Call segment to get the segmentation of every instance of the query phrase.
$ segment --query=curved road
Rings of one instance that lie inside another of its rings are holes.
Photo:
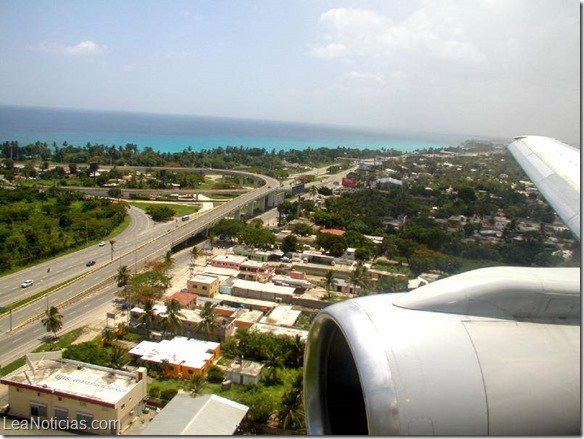
[[[280,182],[269,177],[259,176],[266,184],[216,208],[193,216],[190,221],[156,225],[137,209],[128,209],[132,219],[132,225],[115,239],[113,261],[109,242],[103,247],[93,246],[2,278],[0,289],[0,306],[5,305],[35,294],[79,276],[82,276],[42,299],[0,317],[0,332],[10,331],[27,322],[45,311],[47,306],[62,305],[81,293],[87,292],[99,286],[111,283],[120,265],[125,265],[134,270],[139,269],[145,261],[162,257],[173,245],[204,230],[211,224],[230,215],[238,209],[243,208],[255,200],[278,190]],[[34,279],[34,286],[22,289],[19,284],[26,279]],[[87,268],[84,263],[90,259],[96,260],[96,265]],[[51,267],[51,271],[47,272],[47,267]]]
[[[236,209],[248,205],[250,201],[281,189],[280,182],[268,177],[260,176],[266,181],[265,185],[218,207],[192,216],[190,221],[166,224],[154,223],[140,209],[129,208],[132,224],[116,238],[114,258],[112,263],[109,243],[104,247],[93,246],[2,278],[0,288],[1,306],[5,298],[39,292],[51,285],[57,285],[79,274],[87,273],[86,277],[73,283],[71,286],[38,301],[35,306],[25,307],[27,314],[19,317],[26,320],[26,315],[33,316],[44,312],[48,306],[57,305],[87,289],[95,291],[73,305],[63,306],[61,312],[65,314],[64,331],[89,323],[111,309],[111,302],[119,290],[115,285],[113,278],[120,264],[131,266],[136,262],[161,256],[182,237],[189,236],[204,228],[210,223],[230,215]],[[3,315],[0,319],[0,366],[5,365],[31,351],[40,344],[46,332],[38,320],[33,324],[17,326],[18,316]],[[325,185],[340,180],[341,175],[346,175],[347,170],[329,177],[320,183]],[[20,283],[27,278],[35,279],[35,285],[26,289],[20,289]],[[85,262],[90,259],[95,259],[97,264],[90,268],[85,267]],[[95,290],[95,285],[104,285],[99,290]],[[48,266],[52,267],[50,273],[45,272]]]

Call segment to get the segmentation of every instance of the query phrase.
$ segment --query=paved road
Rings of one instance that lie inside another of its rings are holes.
[[[0,317],[0,332],[7,332],[43,313],[47,305],[62,305],[72,298],[93,288],[98,285],[111,283],[120,265],[125,265],[134,271],[141,268],[146,261],[160,258],[175,244],[206,229],[209,225],[232,214],[235,210],[246,207],[250,202],[277,190],[279,185],[278,181],[268,177],[264,177],[266,184],[212,210],[191,216],[191,220],[185,222],[179,221],[175,223],[157,225],[131,207],[132,224],[128,230],[117,238],[114,247],[113,261],[109,242],[103,247],[94,246],[3,278],[1,283],[6,291],[0,291],[0,303],[7,304],[44,290],[49,287],[79,276],[81,277],[39,301]],[[20,283],[25,279],[32,279],[36,282],[32,287],[21,288]],[[90,259],[96,260],[96,265],[87,268],[84,263]],[[49,266],[53,267],[50,272],[45,269]]]
[[[0,298],[3,293],[2,287],[6,287],[6,298],[15,290],[21,294],[25,289],[20,289],[20,282],[26,278],[34,278],[36,274],[40,280],[25,294],[37,292],[36,287],[40,281],[42,286],[58,284],[78,273],[88,272],[88,276],[74,284],[61,296],[56,293],[40,300],[35,307],[27,307],[30,315],[41,313],[49,306],[57,304],[93,285],[103,282],[103,288],[72,304],[61,308],[61,313],[66,317],[63,332],[104,318],[106,312],[112,310],[112,302],[118,289],[112,279],[120,264],[133,266],[135,262],[161,256],[182,237],[192,235],[194,231],[203,230],[209,223],[229,215],[238,207],[244,207],[253,199],[278,189],[279,181],[266,177],[267,184],[230,202],[209,211],[204,212],[185,223],[156,224],[138,209],[131,208],[129,212],[133,221],[127,230],[116,238],[114,259],[112,263],[109,243],[104,247],[94,246],[3,278],[0,288]],[[5,365],[31,351],[42,342],[46,332],[39,320],[18,328],[16,316],[12,316],[12,326],[9,314],[0,318],[0,365]],[[337,181],[349,171],[345,171],[328,178],[319,184],[325,185],[333,181]],[[83,266],[87,259],[95,259],[98,263],[90,269]],[[51,273],[46,273],[46,266],[51,266]],[[273,210],[265,216],[270,217],[274,214]],[[153,241],[153,235],[159,238]]]

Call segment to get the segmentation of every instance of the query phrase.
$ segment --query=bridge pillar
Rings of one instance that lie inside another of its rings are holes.
[[[263,197],[257,201],[259,201],[259,207],[260,211],[264,212],[266,209],[266,205],[267,197]]]
[[[241,219],[241,213],[239,207],[233,214],[234,220],[240,221]]]
[[[244,184],[244,179],[243,177],[239,177],[239,188],[242,188]]]
[[[247,214],[249,217],[253,217],[254,211],[254,203],[252,200],[252,202],[248,204]]]

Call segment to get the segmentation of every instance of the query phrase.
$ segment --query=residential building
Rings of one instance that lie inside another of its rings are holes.
[[[238,279],[233,282],[233,286],[231,290],[231,295],[234,296],[281,303],[292,303],[293,294],[295,289],[291,287],[280,286],[270,283],[262,283]]]
[[[137,411],[141,410],[142,403],[147,394],[146,383],[146,368],[140,368],[134,373],[61,358],[61,351],[45,353],[27,354],[26,365],[0,379],[0,383],[8,386],[8,398],[11,416],[29,420],[33,418],[42,421],[52,420],[57,429],[67,429],[81,433],[89,433],[105,435],[118,435],[133,422]]]
[[[190,293],[195,294],[200,296],[213,297],[219,292],[220,282],[219,278],[212,276],[208,276],[199,274],[192,277],[187,280],[187,288]]]
[[[220,356],[220,344],[215,342],[206,341],[177,336],[170,340],[163,340],[159,342],[143,341],[128,352],[138,360],[151,364],[155,367],[163,367],[165,375],[176,377],[189,379],[195,375],[204,375],[211,365],[215,364]]]
[[[227,268],[239,270],[242,263],[248,260],[248,258],[244,256],[233,255],[231,254],[227,254],[225,255],[217,255],[211,259],[210,264],[215,267]]]
[[[180,435],[193,436],[220,436],[233,435],[238,432],[240,424],[246,415],[249,407],[216,395],[206,395],[193,398],[187,394],[179,393],[172,399],[150,423],[141,434],[148,436],[176,436]]]
[[[249,260],[242,263],[239,268],[240,272],[238,277],[242,279],[265,283],[265,282],[269,282],[274,274],[274,267],[271,266],[264,262],[260,262]]]
[[[257,384],[260,380],[264,364],[243,359],[236,358],[225,368],[226,375],[226,379],[235,384],[242,385],[253,384]]]
[[[176,300],[180,304],[182,308],[192,310],[196,309],[197,301],[197,295],[193,293],[186,291],[182,291],[171,294],[167,300]]]

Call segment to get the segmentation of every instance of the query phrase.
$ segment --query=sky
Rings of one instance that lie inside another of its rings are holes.
[[[177,114],[318,123],[355,127],[367,127],[390,132],[454,133],[499,138],[528,134],[551,136],[574,145],[580,145],[580,2],[576,0],[229,0],[0,0],[0,105],[16,105]]]

